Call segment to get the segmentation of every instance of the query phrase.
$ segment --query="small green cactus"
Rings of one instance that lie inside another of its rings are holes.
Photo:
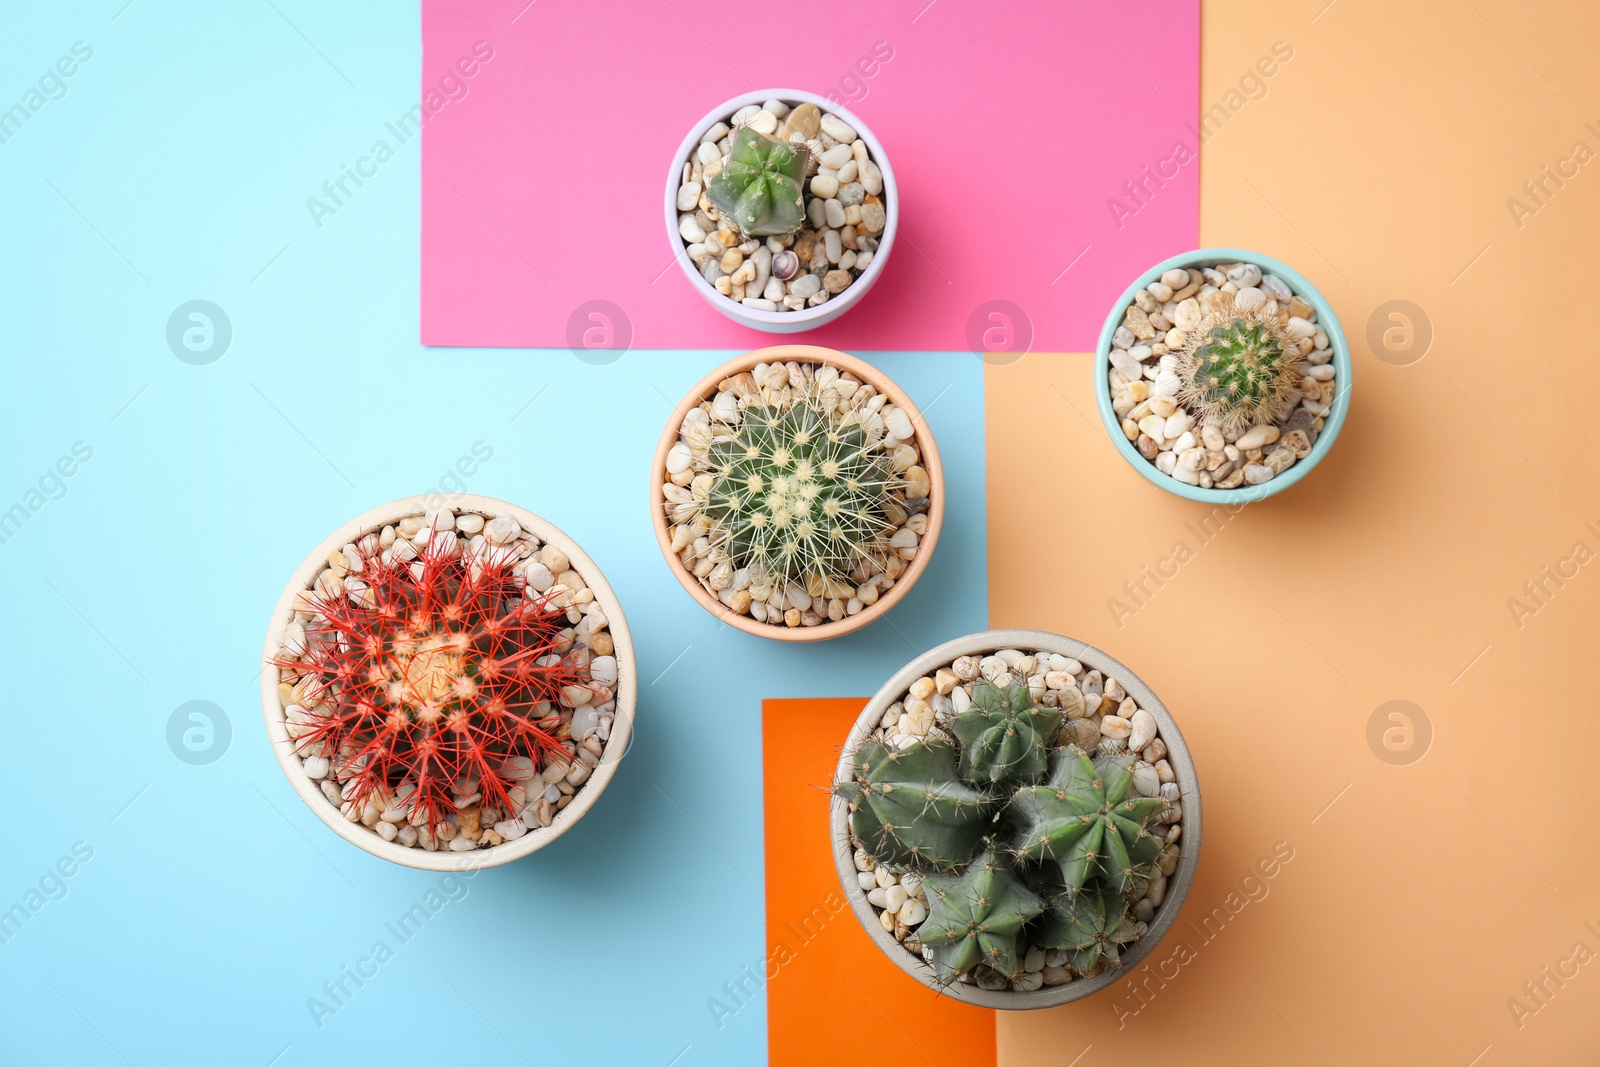
[[[932,950],[933,963],[942,982],[954,981],[957,974],[983,962],[1008,975],[1020,972],[1018,941],[1024,924],[1044,912],[1046,904],[1017,877],[1008,856],[989,850],[968,865],[960,875],[929,874],[925,879],[929,898],[929,916],[918,932],[921,943]]]
[[[1188,342],[1178,355],[1175,370],[1180,382],[1177,399],[1204,424],[1216,425],[1226,433],[1240,432],[1277,417],[1291,397],[1297,396],[1305,364],[1297,346],[1287,338],[1276,316],[1263,314],[1259,309],[1244,311],[1229,307],[1208,312],[1190,334]]]
[[[1120,893],[1131,892],[1147,874],[1159,855],[1162,841],[1149,827],[1165,807],[1161,798],[1131,796],[1133,756],[1120,756],[1093,761],[1080,749],[1072,745],[1052,757],[1048,780],[1019,789],[1010,802],[1018,827],[1012,844],[1025,860],[1049,862],[1058,868],[1062,884],[1069,890],[1080,890],[1092,876],[1100,876],[1108,887]]]
[[[1121,946],[1138,938],[1137,928],[1129,918],[1125,901],[1120,895],[1103,890],[1067,892],[1052,901],[1045,921],[1037,937],[1038,947],[1068,951],[1071,966],[1080,973],[1087,973],[1102,965],[1116,966],[1120,958]]]
[[[1131,909],[1154,875],[1163,841],[1155,829],[1168,804],[1161,798],[1134,795],[1133,756],[1113,755],[1092,759],[1074,744],[1060,745],[1061,710],[1038,705],[1024,681],[1000,686],[979,680],[972,686],[972,706],[948,722],[961,750],[938,736],[895,749],[869,740],[854,752],[848,776],[835,783],[834,794],[848,801],[850,835],[878,863],[918,871],[929,893],[929,916],[914,934],[944,983],[982,962],[1016,980],[1020,945],[1067,950],[1078,973],[1119,962],[1121,946],[1139,935]]]
[[[776,141],[747,126],[734,130],[732,149],[726,164],[708,183],[707,196],[722,215],[732,221],[745,237],[783,236],[798,230],[806,221],[802,187],[810,160],[810,150],[804,143]]]
[[[902,749],[890,749],[879,743],[866,743],[854,752],[852,780],[836,784],[835,793],[851,801],[850,829],[857,841],[881,862],[939,870],[954,870],[969,862],[978,849],[996,803],[991,796],[957,777],[955,749],[947,743],[918,743]]]
[[[751,405],[744,410],[741,426],[732,436],[714,442],[709,451],[712,480],[704,510],[713,523],[713,541],[740,567],[753,567],[777,582],[811,585],[811,580],[843,579],[861,563],[870,563],[882,570],[894,526],[886,512],[905,488],[886,453],[871,444],[856,412],[836,412],[815,398],[797,398],[786,408]]]
[[[952,720],[951,729],[961,744],[960,775],[973,783],[1034,782],[1047,770],[1047,746],[1060,730],[1062,714],[1059,710],[1036,705],[1026,684],[1016,684],[1003,689],[986,680],[978,680],[972,688],[972,707]]]

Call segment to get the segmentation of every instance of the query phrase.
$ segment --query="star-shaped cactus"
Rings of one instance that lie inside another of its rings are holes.
[[[997,802],[989,794],[961,780],[956,773],[956,754],[949,742],[919,742],[894,750],[874,741],[864,744],[854,753],[852,778],[835,784],[835,794],[851,801],[850,832],[879,862],[949,870],[967,862],[977,851]]]
[[[1138,938],[1137,928],[1128,915],[1126,902],[1119,894],[1103,891],[1069,891],[1054,901],[1034,941],[1040,948],[1066,950],[1072,967],[1080,973],[1087,973],[1101,965],[1116,966],[1120,959],[1121,946]]]
[[[734,131],[731,153],[725,166],[708,183],[707,196],[721,213],[735,224],[745,237],[781,236],[794,232],[806,221],[801,184],[810,162],[810,151],[804,143],[779,142],[747,126]]]
[[[1002,687],[981,679],[972,686],[972,706],[951,721],[951,728],[961,744],[960,773],[967,780],[979,783],[1030,782],[1038,780],[1047,770],[1048,751],[1061,726],[1060,710],[1036,705],[1025,682],[1014,682]]]
[[[1113,892],[1129,892],[1158,856],[1162,841],[1150,827],[1166,805],[1162,799],[1131,795],[1133,757],[1123,756],[1093,761],[1075,745],[1054,755],[1046,781],[1018,789],[1008,809],[1016,816],[1015,850],[1027,861],[1050,861],[1059,867],[1062,884],[1069,890],[1079,890],[1089,878],[1100,874]]]
[[[1044,911],[1046,904],[1023,884],[1005,855],[988,850],[958,875],[928,875],[925,880],[929,901],[929,916],[917,932],[921,944],[931,949],[933,962],[940,980],[947,983],[978,963],[986,963],[1009,976],[1019,971],[1018,938],[1024,924]]]

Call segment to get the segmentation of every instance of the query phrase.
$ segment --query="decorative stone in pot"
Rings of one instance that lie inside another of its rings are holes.
[[[1331,305],[1308,280],[1281,262],[1255,252],[1211,247],[1176,256],[1149,269],[1117,301],[1103,326],[1097,350],[1095,386],[1099,408],[1116,447],[1141,474],[1161,488],[1193,500],[1226,506],[1260,500],[1299,481],[1327,454],[1342,427],[1349,405],[1352,374],[1347,342]]]
[[[492,498],[460,494],[439,508],[420,497],[398,500],[360,515],[326,539],[295,569],[274,610],[263,650],[262,703],[267,732],[280,765],[298,795],[337,835],[376,856],[408,867],[457,872],[503,864],[540,849],[571,828],[604,792],[628,746],[638,687],[633,646],[620,603],[594,562],[563,532],[525,509]]]
[[[1201,840],[1200,790],[1192,762],[1176,724],[1152,691],[1118,661],[1083,643],[1042,631],[1000,630],[970,635],[934,648],[900,670],[870,701],[848,736],[836,771],[831,821],[834,856],[845,895],[869,935],[898,967],[938,992],[987,1008],[1051,1008],[1111,986],[1145,959],[1172,926],[1193,881]]]
[[[658,542],[675,576],[694,599],[718,618],[749,633],[780,640],[813,641],[836,637],[867,625],[896,604],[926,568],[940,533],[945,504],[942,466],[932,433],[908,396],[880,371],[854,356],[815,346],[783,345],[750,352],[713,370],[680,402],[661,437],[652,467],[651,510]]]
[[[690,129],[670,167],[665,194],[665,214],[669,243],[691,285],[718,310],[739,323],[767,332],[795,334],[838,318],[864,296],[884,270],[895,239],[899,207],[893,172],[881,143],[856,116],[823,97],[797,90],[775,89],[745,94],[719,105]]]

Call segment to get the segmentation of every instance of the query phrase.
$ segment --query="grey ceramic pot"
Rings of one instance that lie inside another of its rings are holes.
[[[983,656],[1002,649],[1042,650],[1076,659],[1089,668],[1118,679],[1138,705],[1154,716],[1179,788],[1183,811],[1179,861],[1164,898],[1144,936],[1122,955],[1120,967],[1089,978],[1027,992],[983,990],[972,984],[940,982],[932,966],[903,947],[883,927],[858,882],[848,828],[848,802],[836,797],[832,801],[830,825],[835,861],[844,894],[867,933],[894,964],[927,987],[952,998],[988,1008],[1014,1010],[1054,1007],[1084,998],[1117,983],[1152,953],[1173,925],[1193,883],[1202,839],[1201,795],[1194,765],[1176,722],[1156,695],[1123,664],[1097,649],[1070,638],[1043,631],[1013,629],[987,631],[958,638],[930,650],[904,666],[872,698],[847,737],[836,772],[836,780],[850,777],[854,752],[869,735],[889,705],[904,697],[913,682],[964,655]]]

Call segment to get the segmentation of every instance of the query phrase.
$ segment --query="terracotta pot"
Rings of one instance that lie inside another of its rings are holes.
[[[566,832],[589,811],[608,785],[629,745],[637,695],[637,677],[633,642],[619,601],[592,559],[568,536],[544,519],[516,505],[483,496],[464,494],[451,496],[446,503],[458,514],[510,515],[542,542],[559,548],[591,588],[608,619],[618,667],[615,719],[600,761],[568,806],[556,814],[551,826],[528,831],[522,838],[466,852],[430,851],[385,840],[364,825],[347,821],[303,770],[301,758],[295,754],[285,726],[285,710],[278,693],[279,671],[267,664],[280,653],[284,630],[302,593],[308,590],[331,554],[349,542],[428,509],[420,495],[379,506],[344,524],[308,555],[291,576],[273,610],[263,648],[261,695],[266,730],[281,768],[303,802],[338,836],[374,856],[405,866],[432,871],[465,871],[506,864],[544,847]]]
[[[650,507],[658,544],[676,578],[695,601],[719,619],[747,633],[776,640],[805,642],[831,639],[858,630],[885,614],[900,600],[922,574],[932,556],[942,526],[945,504],[943,471],[934,437],[912,400],[890,379],[865,361],[832,349],[802,345],[780,345],[752,351],[725,363],[708,374],[680,401],[662,434],[651,468]],[[922,464],[930,478],[927,532],[919,539],[917,554],[890,588],[875,603],[839,621],[796,627],[769,624],[728,610],[683,564],[672,550],[664,491],[667,453],[677,441],[684,413],[716,393],[718,382],[765,362],[792,361],[831,365],[871,384],[911,417]]]
[[[896,966],[936,992],[979,1006],[1005,1010],[1046,1008],[1072,1002],[1116,984],[1152,953],[1174,923],[1193,882],[1202,839],[1201,794],[1193,762],[1175,721],[1155,694],[1125,666],[1096,648],[1057,634],[1027,630],[992,630],[952,640],[917,657],[893,676],[869,702],[846,739],[834,779],[843,781],[851,776],[854,753],[875,728],[888,706],[904,697],[913,682],[964,655],[984,656],[1002,649],[1043,650],[1076,659],[1088,668],[1118,679],[1136,703],[1154,717],[1181,793],[1182,820],[1178,865],[1169,881],[1163,901],[1142,938],[1122,954],[1118,969],[1029,992],[981,989],[974,984],[940,982],[932,965],[906,949],[883,926],[859,884],[848,826],[848,802],[835,796],[831,802],[830,829],[836,865],[845,897],[869,936]]]

